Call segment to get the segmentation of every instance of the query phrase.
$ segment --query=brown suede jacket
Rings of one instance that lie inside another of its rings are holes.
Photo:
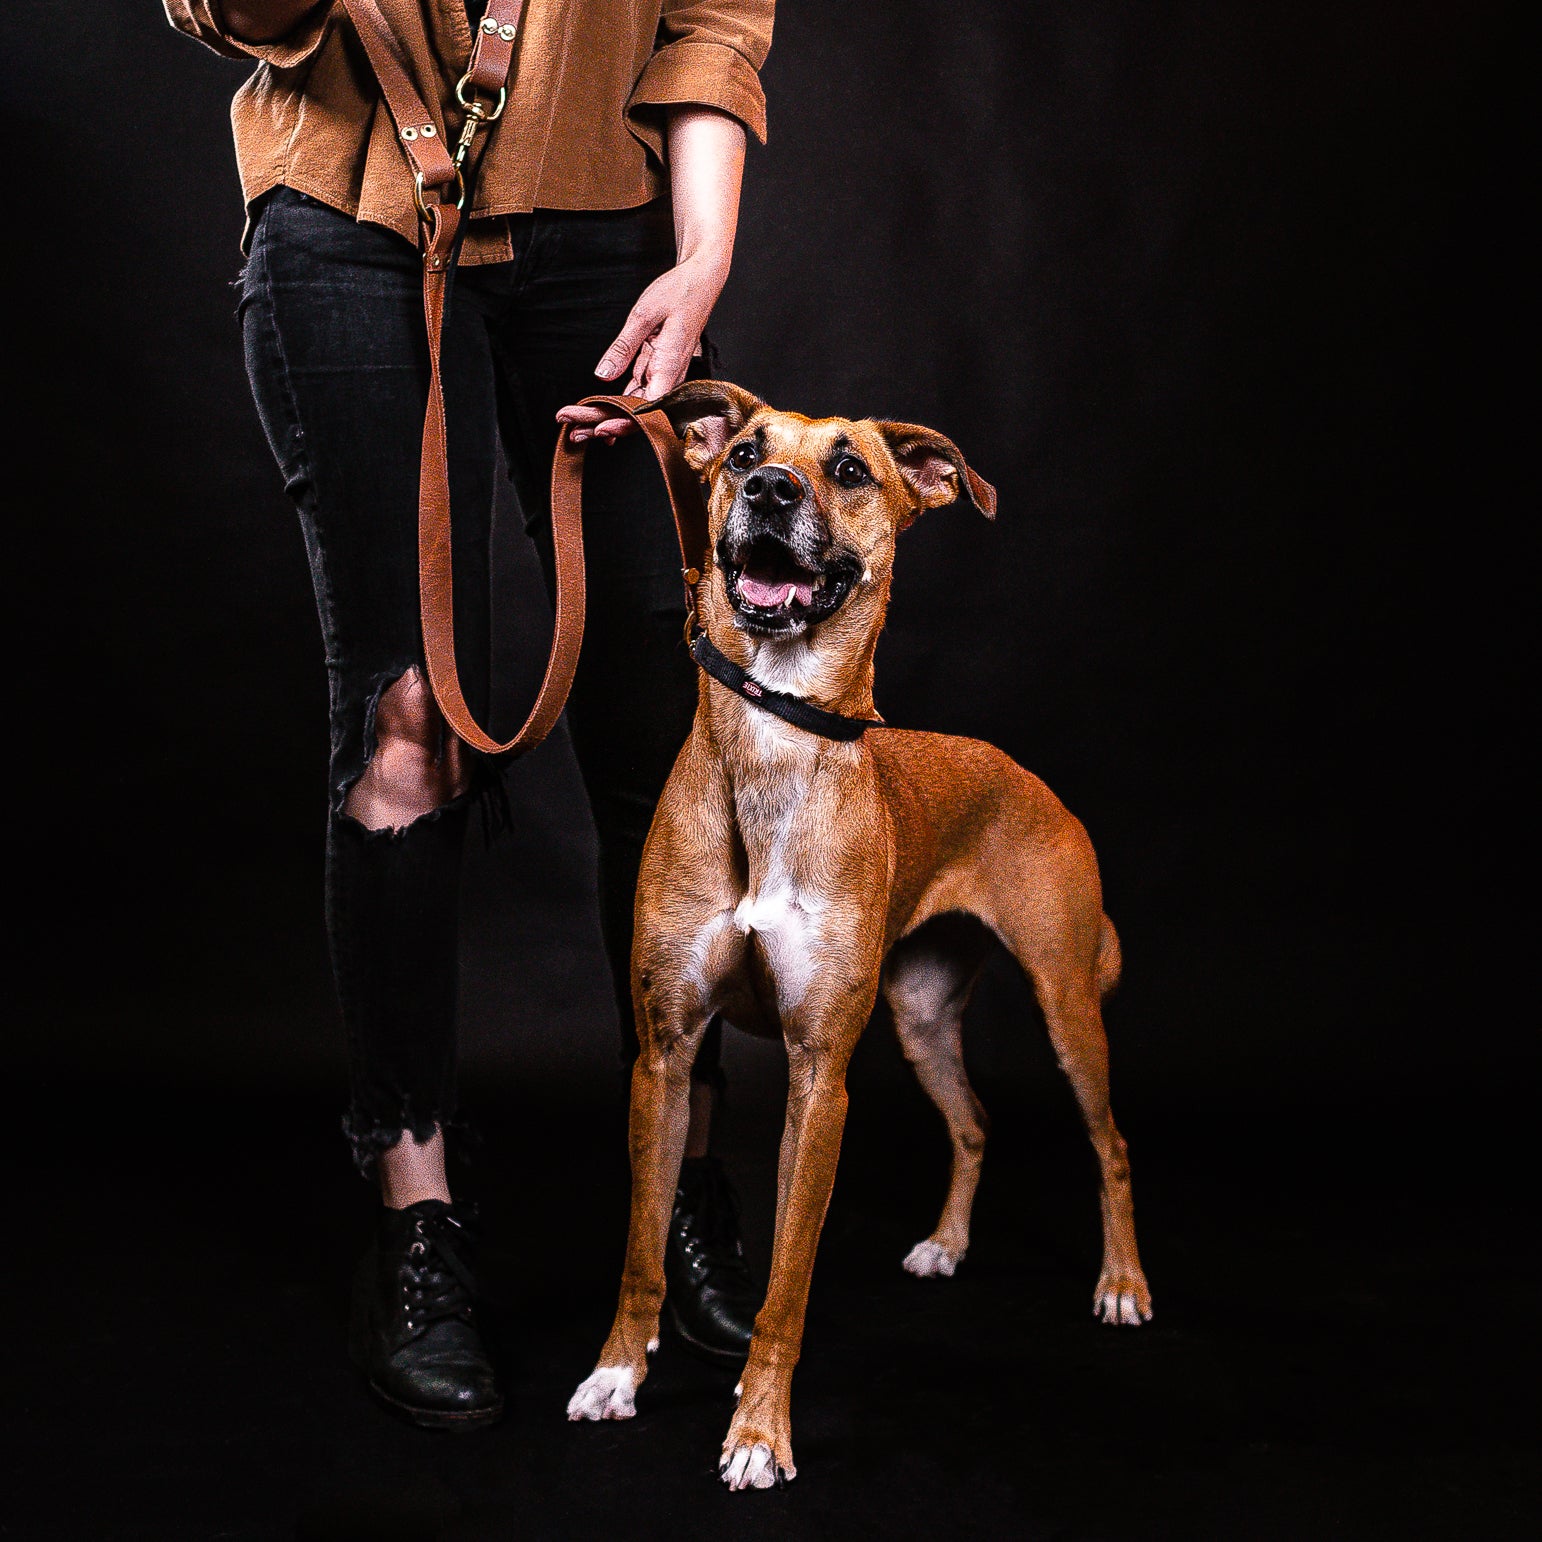
[[[758,74],[771,42],[774,0],[527,0],[516,46],[506,110],[488,137],[462,262],[505,261],[512,253],[504,215],[538,208],[621,209],[647,202],[668,188],[663,164],[665,115],[671,105],[701,104],[728,112],[764,141],[765,105]],[[219,0],[162,0],[171,24],[228,57],[257,59],[258,67],[235,95],[232,116],[243,192],[248,205],[274,186],[284,184],[366,221],[382,224],[417,242],[412,186],[392,125],[341,4],[320,3],[288,35],[267,44],[242,41],[226,27]],[[472,50],[466,0],[377,0],[408,56],[424,99],[438,107],[440,132],[453,144],[462,116],[453,92]]]

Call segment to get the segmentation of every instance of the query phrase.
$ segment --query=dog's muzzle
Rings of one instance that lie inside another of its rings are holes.
[[[807,486],[796,470],[769,464],[756,469],[740,486],[717,546],[717,560],[725,578],[728,596],[742,630],[763,635],[794,635],[832,614],[848,596],[862,567],[856,557],[837,548]]]

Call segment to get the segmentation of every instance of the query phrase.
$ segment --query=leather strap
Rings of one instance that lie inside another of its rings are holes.
[[[560,436],[552,468],[551,513],[555,574],[554,632],[546,672],[526,720],[512,739],[500,742],[478,725],[462,691],[455,650],[451,505],[441,360],[443,320],[465,189],[460,168],[446,146],[442,115],[430,109],[413,81],[407,60],[376,0],[342,0],[377,79],[413,177],[422,227],[425,320],[431,373],[422,444],[419,497],[420,615],[429,680],[438,706],[450,728],[471,747],[490,754],[518,754],[540,743],[554,726],[569,694],[581,646],[585,609],[585,580],[581,519],[582,448],[574,446],[565,426]],[[694,621],[697,567],[706,549],[706,515],[694,475],[684,463],[674,431],[665,416],[636,397],[591,397],[632,419],[648,438],[664,472],[687,573],[687,598]],[[501,112],[523,0],[489,0],[456,95],[470,115],[490,123]],[[500,99],[490,113],[475,106],[483,94]]]
[[[512,64],[515,40],[523,6],[523,0],[489,0],[474,40],[473,49],[462,84],[488,95],[495,95],[504,89]]]
[[[578,405],[600,405],[613,409],[617,415],[631,419],[648,440],[664,478],[682,559],[682,577],[685,585],[689,633],[696,624],[696,585],[700,582],[708,548],[708,519],[700,481],[685,459],[678,435],[665,413],[642,398],[616,394],[586,397]],[[578,501],[581,482],[583,452],[572,448],[564,430],[553,472],[553,515],[560,499]]]
[[[430,684],[446,722],[469,745],[490,754],[519,753],[539,743],[555,724],[569,693],[581,645],[585,604],[579,472],[582,456],[562,433],[553,470],[552,520],[557,592],[553,641],[545,675],[527,719],[511,740],[500,742],[481,729],[464,698],[456,660],[453,609],[453,569],[448,451],[441,362],[443,324],[449,278],[454,266],[464,189],[460,167],[447,148],[442,115],[419,92],[399,43],[376,0],[343,0],[397,131],[397,140],[414,175],[415,198],[422,223],[423,288],[430,375],[422,445],[419,494],[420,615]],[[471,116],[491,122],[501,111],[523,0],[489,0],[456,94]],[[473,105],[494,92],[500,99],[490,114]]]
[[[456,171],[444,136],[442,115],[428,106],[413,81],[408,61],[376,0],[342,0],[357,33],[397,131],[397,142],[424,189],[445,190],[455,181]]]
[[[472,715],[461,690],[455,654],[448,487],[429,489],[430,472],[443,473],[442,396],[432,462],[426,433],[420,520],[420,600],[426,662],[435,698],[448,725],[469,745],[488,754],[519,754],[535,746],[551,731],[567,700],[581,648],[585,611],[585,576],[581,521],[582,473],[586,446],[573,444],[566,425],[560,434],[552,466],[550,505],[555,574],[554,632],[546,671],[527,719],[513,738],[502,743],[485,732]],[[706,511],[695,475],[685,463],[675,431],[664,413],[637,397],[617,396],[586,397],[581,405],[604,405],[636,422],[653,449],[666,481],[680,547],[688,562],[683,572],[688,608],[694,621],[697,583],[707,543]]]

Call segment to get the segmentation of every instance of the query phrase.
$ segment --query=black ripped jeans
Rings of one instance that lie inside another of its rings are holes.
[[[471,793],[397,830],[368,829],[343,811],[347,795],[374,753],[374,711],[382,693],[411,668],[426,675],[418,616],[416,535],[418,470],[428,371],[418,253],[397,236],[282,187],[259,209],[240,303],[248,372],[263,425],[301,518],[325,645],[331,734],[326,910],[331,956],[350,1049],[351,1102],[345,1124],[362,1171],[406,1129],[422,1140],[453,1117],[459,876]],[[558,408],[598,389],[592,370],[644,287],[675,261],[672,219],[667,199],[634,210],[513,215],[513,261],[459,269],[444,330],[443,359],[452,497],[456,632],[466,697],[480,717],[487,709],[490,644],[489,543],[494,496],[495,436],[500,436],[527,527],[552,585],[548,482]],[[598,830],[602,928],[613,971],[626,1058],[637,1053],[629,985],[633,898],[641,851],[657,799],[690,726],[696,698],[695,669],[680,640],[684,612],[678,549],[663,484],[640,435],[591,455],[584,492],[589,620],[567,719]],[[700,1079],[719,1080],[716,1026],[697,1060]],[[476,766],[485,786],[498,768],[482,759]]]

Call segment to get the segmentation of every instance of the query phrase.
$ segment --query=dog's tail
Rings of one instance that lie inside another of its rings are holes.
[[[1122,953],[1117,933],[1106,913],[1102,918],[1097,959],[1095,969],[1100,998],[1106,999],[1118,985],[1122,968]]]

